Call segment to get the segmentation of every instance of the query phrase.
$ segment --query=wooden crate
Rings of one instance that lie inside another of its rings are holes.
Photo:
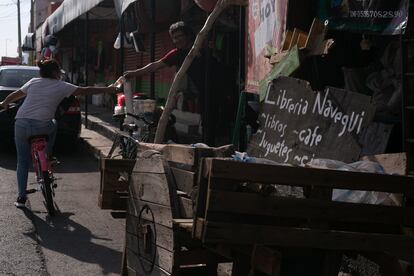
[[[258,164],[250,164],[215,158],[206,158],[200,173],[199,190],[196,206],[193,230],[193,235],[206,246],[250,246],[261,245],[279,248],[305,248],[316,250],[371,252],[385,252],[397,255],[414,253],[414,236],[407,234],[406,229],[414,226],[414,208],[403,206],[387,206],[355,203],[335,202],[331,200],[332,189],[375,191],[403,194],[411,194],[414,190],[414,178],[403,176],[353,172]],[[274,184],[301,187],[307,187],[310,191],[310,197],[297,198],[276,196],[265,193],[267,187]],[[262,188],[260,190],[250,189],[249,185]]]
[[[140,143],[138,149],[140,153],[147,150],[155,150],[161,153],[169,163],[172,169],[172,174],[177,187],[180,204],[180,208],[186,218],[192,218],[192,202],[190,199],[193,188],[196,183],[196,176],[199,162],[203,157],[220,156],[228,156],[232,151],[232,146],[227,146],[216,148],[195,148],[188,145],[170,144],[172,145],[144,143]],[[129,178],[136,160],[100,158],[100,164],[101,178],[98,205],[103,209],[125,210],[127,205]]]
[[[206,148],[196,148],[189,145],[173,144],[163,144],[141,143],[139,145],[139,151],[142,152],[150,150],[159,151],[167,162],[174,182],[176,187],[180,211],[180,218],[193,218],[192,210],[193,202],[195,198],[194,188],[197,184],[198,170],[200,168],[199,164],[202,159],[208,157],[228,157],[235,152],[232,145],[228,145],[216,148],[212,147]]]
[[[100,170],[101,174],[100,189],[98,204],[101,209],[126,210],[126,201],[128,196],[128,192],[129,178],[133,167],[135,163],[135,160],[118,159],[114,159],[100,158]]]

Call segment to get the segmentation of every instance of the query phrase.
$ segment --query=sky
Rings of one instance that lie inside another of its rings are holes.
[[[0,56],[6,56],[14,57],[18,56],[17,45],[18,47],[17,6],[17,0],[0,0]],[[30,22],[30,0],[20,0],[21,18],[21,33],[22,43],[27,33]]]

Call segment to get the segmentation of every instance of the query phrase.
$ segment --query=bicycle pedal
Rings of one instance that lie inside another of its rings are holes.
[[[28,189],[27,191],[26,189],[26,194],[31,194],[37,192],[37,189]]]
[[[50,165],[53,167],[57,166],[61,164],[61,162],[56,160],[54,160],[50,162]]]

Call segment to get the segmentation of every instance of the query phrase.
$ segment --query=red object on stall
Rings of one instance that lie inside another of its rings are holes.
[[[125,95],[122,93],[118,93],[117,96],[117,105],[120,106],[125,106]],[[135,92],[134,94],[133,92],[133,97],[137,97],[142,96],[144,95],[141,93]]]
[[[213,10],[217,2],[217,0],[194,0],[197,5],[204,10],[208,12],[214,11]]]

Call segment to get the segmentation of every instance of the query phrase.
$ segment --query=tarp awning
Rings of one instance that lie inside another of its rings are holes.
[[[36,34],[32,33],[28,33],[25,37],[22,46],[22,50],[25,51],[31,51],[35,49],[34,36]]]
[[[65,0],[47,19],[45,22],[48,26],[49,30],[49,34],[55,34],[61,30],[69,23],[98,5],[105,0],[90,0],[86,1],[74,0]]]
[[[128,6],[134,2],[139,1],[137,0],[114,0],[115,7],[118,15],[120,17],[128,7]]]

